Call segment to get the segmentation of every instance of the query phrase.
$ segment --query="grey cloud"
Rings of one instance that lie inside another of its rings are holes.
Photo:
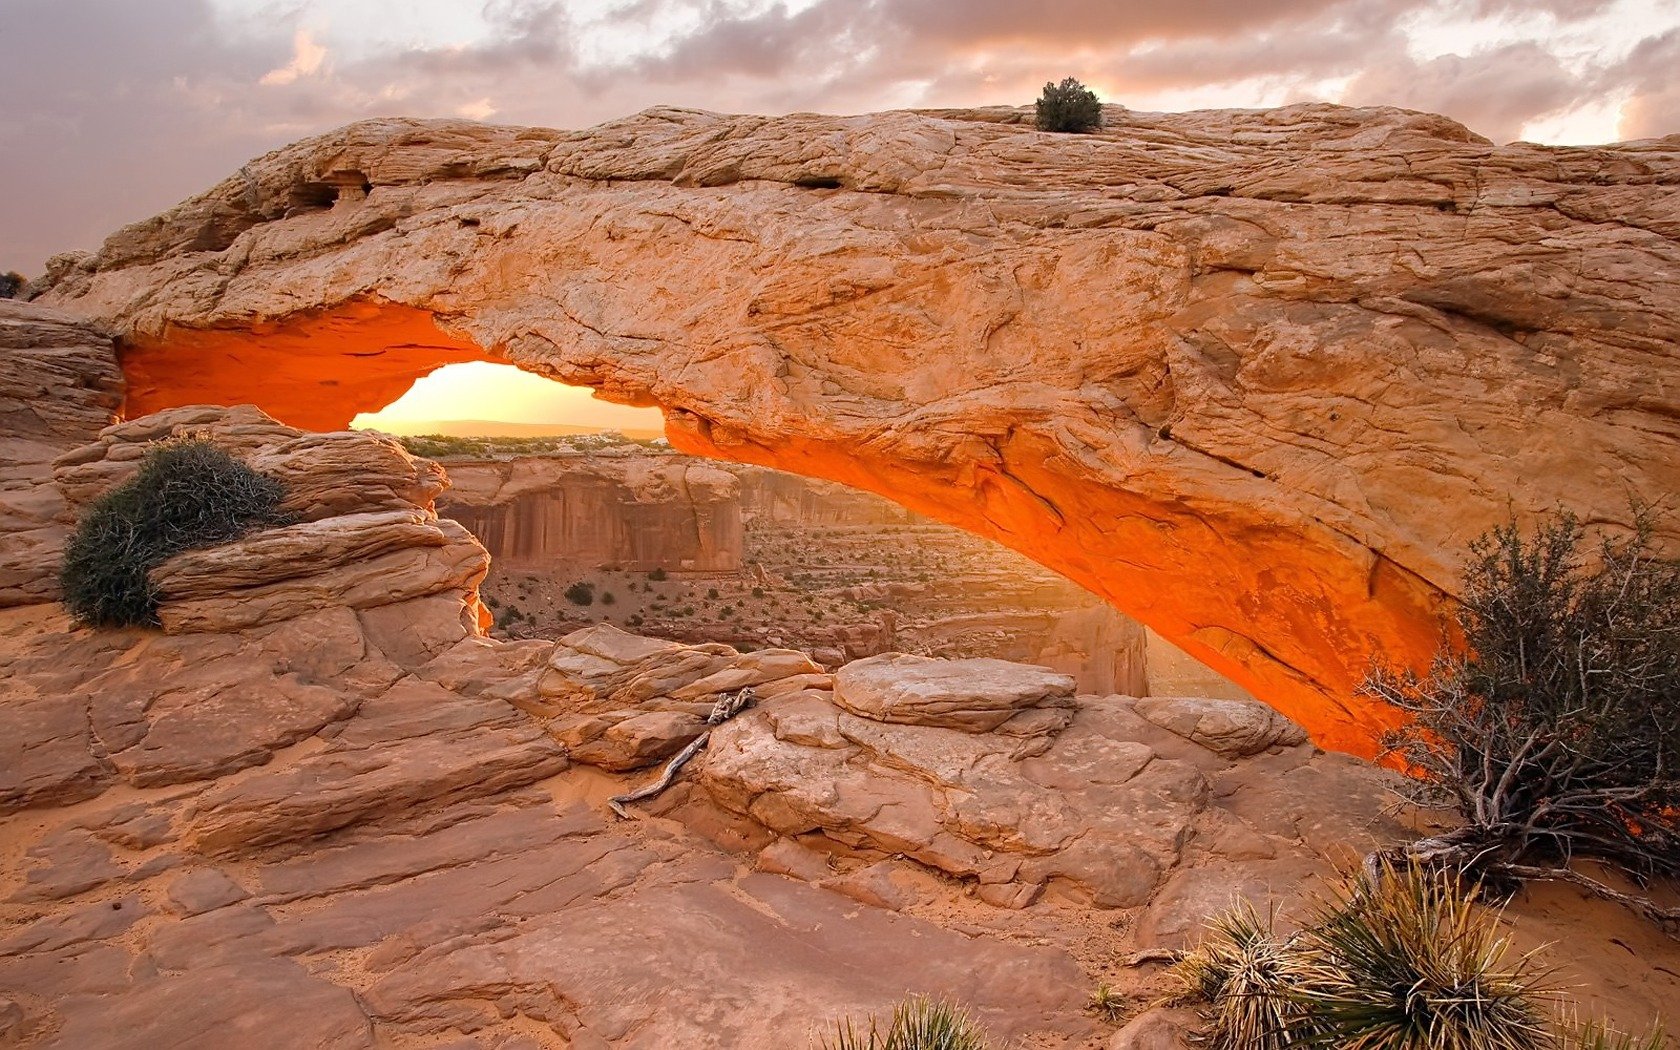
[[[1555,55],[1527,41],[1469,56],[1447,55],[1419,63],[1403,53],[1360,74],[1344,94],[1350,104],[1398,106],[1447,114],[1498,143],[1517,139],[1525,122],[1565,109],[1586,95],[1588,85],[1564,68]]]
[[[1680,134],[1680,80],[1676,79],[1676,70],[1680,70],[1680,29],[1672,29],[1664,33],[1647,38],[1636,46],[1621,66],[1606,75],[1603,86],[1606,91],[1629,90],[1631,94],[1624,108],[1620,132],[1626,138],[1644,138]]]

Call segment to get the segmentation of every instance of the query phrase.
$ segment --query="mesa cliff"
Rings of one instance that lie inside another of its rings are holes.
[[[1592,148],[1496,147],[1442,116],[1304,104],[1275,110],[1152,114],[1110,109],[1100,135],[1039,134],[1013,109],[762,118],[660,108],[578,133],[406,119],[359,123],[258,158],[218,187],[113,236],[98,253],[54,259],[41,300],[101,320],[120,336],[130,416],[187,403],[254,403],[293,425],[330,429],[397,396],[413,378],[452,360],[500,359],[627,403],[661,406],[677,448],[846,482],[1004,543],[1091,589],[1308,726],[1320,742],[1366,754],[1391,713],[1354,698],[1372,659],[1419,664],[1436,651],[1468,541],[1498,522],[1564,508],[1596,523],[1628,526],[1632,501],[1652,509],[1664,545],[1676,542],[1680,401],[1673,384],[1680,331],[1680,141],[1673,138]]]

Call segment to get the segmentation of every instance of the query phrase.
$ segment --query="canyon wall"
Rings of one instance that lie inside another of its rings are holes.
[[[1396,714],[1356,697],[1372,661],[1422,665],[1437,651],[1470,539],[1512,516],[1525,525],[1561,507],[1610,530],[1629,526],[1633,501],[1651,508],[1662,545],[1680,543],[1680,139],[1587,148],[1494,145],[1439,115],[1317,105],[1160,115],[1109,107],[1098,135],[1037,133],[1025,108],[766,118],[661,108],[580,132],[405,120],[368,121],[259,157],[222,185],[115,235],[97,252],[52,261],[44,300],[105,321],[121,335],[131,414],[188,401],[253,402],[297,424],[339,425],[445,361],[494,357],[627,403],[662,406],[678,449],[841,481],[1006,544],[1086,586],[1308,726],[1320,743],[1366,753]]]
[[[439,502],[439,513],[465,524],[498,561],[514,566],[569,568],[613,568],[640,573],[659,568],[705,572],[732,572],[741,569],[742,519],[739,484],[733,474],[685,456],[598,456],[523,457],[510,460],[449,463],[452,488]]]
[[[782,472],[624,445],[547,454],[444,459],[453,486],[437,499],[438,512],[465,525],[494,557],[486,592],[491,601],[529,615],[519,633],[548,638],[599,621],[617,622],[694,642],[787,646],[829,654],[831,663],[901,650],[958,658],[983,656],[1044,665],[1073,676],[1081,693],[1245,697],[1246,692],[1088,592],[1002,548],[924,519],[876,495]],[[676,574],[671,604],[695,607],[694,619],[659,619],[645,597],[652,585],[635,578],[657,569]],[[614,595],[613,604],[580,606],[557,593],[578,580]],[[815,596],[831,605],[800,604]],[[706,582],[683,585],[690,573]],[[732,616],[713,615],[726,604]]]

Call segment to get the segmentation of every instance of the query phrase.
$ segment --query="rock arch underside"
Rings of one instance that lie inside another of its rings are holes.
[[[1394,714],[1358,701],[1355,687],[1373,659],[1421,665],[1437,649],[1469,540],[1500,521],[1565,508],[1603,526],[1627,526],[1632,501],[1651,508],[1663,544],[1676,543],[1680,481],[1680,137],[1595,148],[1495,147],[1444,118],[1397,110],[1308,105],[1268,111],[1140,114],[1111,107],[1100,135],[1042,135],[1015,109],[759,118],[660,108],[580,133],[404,119],[361,123],[263,156],[205,194],[112,236],[98,253],[55,258],[42,301],[106,321],[119,335],[130,417],[174,405],[252,403],[291,425],[330,430],[397,398],[414,379],[450,361],[499,359],[626,403],[661,406],[676,447],[857,485],[1015,548],[1096,592],[1306,725],[1323,745],[1366,754]]]

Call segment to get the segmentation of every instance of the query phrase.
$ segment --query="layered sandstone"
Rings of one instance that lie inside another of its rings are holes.
[[[123,382],[111,336],[97,326],[61,312],[9,300],[0,300],[0,483],[0,607],[52,600],[58,595],[57,566],[75,514],[53,481],[53,461],[110,423],[123,400]]]
[[[1157,115],[1114,110],[1097,136],[1042,135],[1019,109],[768,118],[658,109],[580,133],[399,120],[360,123],[259,158],[223,185],[115,236],[97,254],[55,260],[46,301],[105,319],[123,335],[132,413],[189,400],[251,401],[300,424],[341,424],[432,366],[467,356],[496,357],[629,403],[663,405],[677,447],[843,481],[1012,546],[1100,594],[1340,746],[1363,751],[1390,716],[1353,698],[1372,658],[1420,664],[1434,652],[1468,540],[1514,513],[1522,522],[1559,507],[1613,527],[1628,525],[1630,498],[1653,508],[1663,543],[1676,541],[1680,414],[1673,383],[1680,332],[1680,146],[1673,138],[1585,149],[1491,144],[1437,115],[1320,105]]]

